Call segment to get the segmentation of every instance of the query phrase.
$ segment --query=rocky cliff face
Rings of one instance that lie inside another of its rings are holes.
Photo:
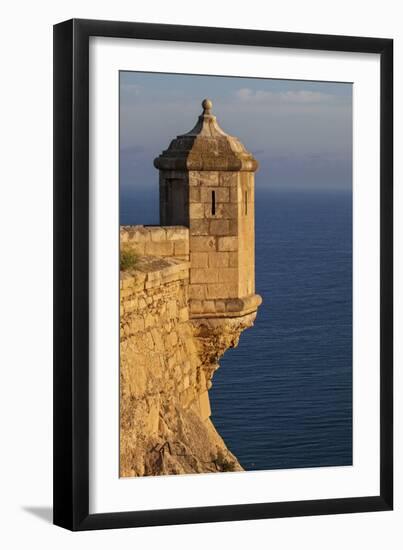
[[[121,320],[120,337],[120,475],[124,477],[135,476],[242,470],[242,466],[229,450],[211,422],[208,393],[213,375],[225,350],[236,346],[242,331],[253,325],[256,312],[237,318],[207,319],[190,319],[188,306],[189,264],[185,256],[175,257],[140,256],[131,272],[121,272],[120,294]]]

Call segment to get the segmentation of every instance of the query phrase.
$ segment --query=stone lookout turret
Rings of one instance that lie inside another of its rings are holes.
[[[258,167],[258,163],[237,138],[226,134],[219,126],[212,112],[212,102],[206,98],[202,103],[203,111],[192,130],[175,138],[170,145],[153,163],[159,169],[160,203],[160,225],[184,225],[189,227],[189,241],[191,266],[189,292],[191,318],[228,317],[238,317],[255,312],[262,299],[255,294],[254,219],[254,173]]]

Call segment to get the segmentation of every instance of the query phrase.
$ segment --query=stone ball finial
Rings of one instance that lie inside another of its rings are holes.
[[[211,100],[206,98],[202,101],[203,113],[204,114],[210,114],[211,112],[212,106],[212,102]]]

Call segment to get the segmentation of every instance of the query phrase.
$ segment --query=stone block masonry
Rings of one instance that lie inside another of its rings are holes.
[[[182,226],[122,226],[120,230],[120,240],[122,248],[128,248],[140,256],[154,256],[160,258],[174,258],[181,261],[188,261],[188,297],[189,314],[191,318],[214,317],[236,317],[250,313],[258,307],[261,302],[260,296],[253,294],[239,296],[239,281],[240,273],[238,267],[239,260],[238,243],[238,237],[232,236],[189,236],[189,228]],[[147,285],[152,284],[147,280]],[[227,176],[226,182],[230,181]]]
[[[176,473],[220,471],[220,460],[233,470],[242,470],[241,466],[226,447],[210,420],[210,408],[208,394],[212,375],[218,364],[218,358],[223,352],[223,338],[218,338],[216,333],[210,340],[199,322],[193,323],[189,318],[188,295],[190,262],[173,257],[142,256],[138,258],[135,268],[129,272],[121,272],[120,289],[120,476],[125,477]],[[236,330],[227,334],[227,344],[231,346]],[[206,349],[212,346],[216,348],[213,354]],[[216,338],[221,347],[215,345]],[[123,235],[129,230],[124,227]]]
[[[259,305],[260,299],[254,293],[254,244],[253,181],[247,172],[209,171],[207,177],[206,172],[193,171],[189,173],[189,196],[194,199],[189,205],[189,224],[191,260],[190,293],[192,316],[220,316],[224,313],[228,316],[242,313],[234,310],[234,302],[227,308],[227,302],[235,298],[244,298],[254,307]],[[250,203],[249,208],[245,203],[245,199]],[[238,300],[237,304],[242,305],[244,302]]]
[[[183,260],[189,260],[189,228],[181,226],[171,226],[167,227],[159,226],[150,226],[136,225],[134,226],[121,226],[120,231],[120,242],[122,247],[126,247],[132,250],[139,255],[143,255],[163,257],[174,257]]]

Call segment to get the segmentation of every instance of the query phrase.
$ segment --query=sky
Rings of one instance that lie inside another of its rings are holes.
[[[228,134],[236,136],[259,161],[260,167],[255,179],[257,188],[280,188],[286,190],[302,189],[350,190],[352,174],[352,84],[285,80],[131,72],[121,71],[120,76],[120,180],[122,192],[153,188],[157,194],[158,184],[158,173],[152,162],[167,147],[173,138],[192,129],[201,111],[201,101],[207,97],[213,101],[213,111],[221,128]]]

